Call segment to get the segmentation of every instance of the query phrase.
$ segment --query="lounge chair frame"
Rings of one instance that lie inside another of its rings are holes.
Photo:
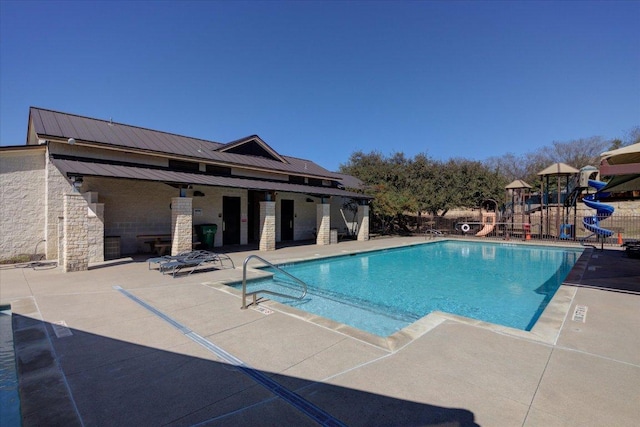
[[[158,264],[158,269],[163,275],[170,273],[175,278],[177,273],[184,269],[190,268],[189,275],[202,266],[219,264],[222,268],[225,260],[231,263],[231,268],[235,268],[233,261],[228,255],[224,254],[201,250],[182,252],[178,255],[172,256],[155,257],[147,260],[150,271],[152,264]]]

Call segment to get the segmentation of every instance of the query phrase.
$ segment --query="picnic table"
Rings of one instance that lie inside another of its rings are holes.
[[[151,252],[155,252],[161,256],[171,247],[171,242],[172,234],[142,234],[137,236],[138,239],[143,239],[144,243],[149,245]]]
[[[141,235],[137,235],[137,238],[144,239],[144,243],[150,245],[150,252],[154,252],[161,256],[165,255],[171,248],[172,244],[172,234],[143,234]],[[201,244],[197,239],[192,242],[192,250]]]

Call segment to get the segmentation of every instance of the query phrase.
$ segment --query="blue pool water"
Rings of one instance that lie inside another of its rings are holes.
[[[20,404],[18,388],[18,382],[14,349],[11,311],[3,305],[0,309],[0,426],[21,426]]]
[[[283,265],[279,266],[309,284],[308,295],[302,301],[267,296],[296,308],[344,323],[380,336],[389,336],[433,311],[442,311],[523,330],[530,330],[581,254],[582,249],[572,249],[504,244],[446,241],[347,256]],[[280,272],[274,278],[248,282],[248,290],[265,289],[300,296],[299,286]]]

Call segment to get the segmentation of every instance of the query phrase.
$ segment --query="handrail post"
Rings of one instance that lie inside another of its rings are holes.
[[[252,256],[248,256],[243,263],[243,271],[242,292],[242,305],[241,309],[247,309],[246,300],[246,273],[247,265],[248,261],[252,258]]]
[[[250,255],[244,260],[243,265],[242,297],[242,305],[241,309],[247,309],[246,299],[247,295],[246,288],[246,273],[248,261],[253,258],[257,259],[288,276],[302,286],[303,292],[300,297],[295,297],[277,292],[264,289],[257,290],[249,293],[253,298],[253,305],[257,304],[257,293],[264,293],[289,298],[301,300],[307,295],[307,284],[298,278],[292,275],[281,268],[256,255]]]

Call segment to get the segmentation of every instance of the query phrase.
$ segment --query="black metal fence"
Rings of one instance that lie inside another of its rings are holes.
[[[509,219],[502,222],[499,218],[491,220],[479,215],[452,218],[442,217],[424,217],[416,226],[416,234],[422,234],[435,236],[444,235],[452,237],[461,237],[496,240],[510,240],[537,241],[561,243],[578,243],[594,245],[619,246],[625,242],[640,240],[640,215],[615,215],[600,221],[599,226],[608,233],[596,234],[586,229],[582,218],[578,218],[575,224],[559,223],[554,218],[534,217],[528,222],[524,222],[520,219]]]

